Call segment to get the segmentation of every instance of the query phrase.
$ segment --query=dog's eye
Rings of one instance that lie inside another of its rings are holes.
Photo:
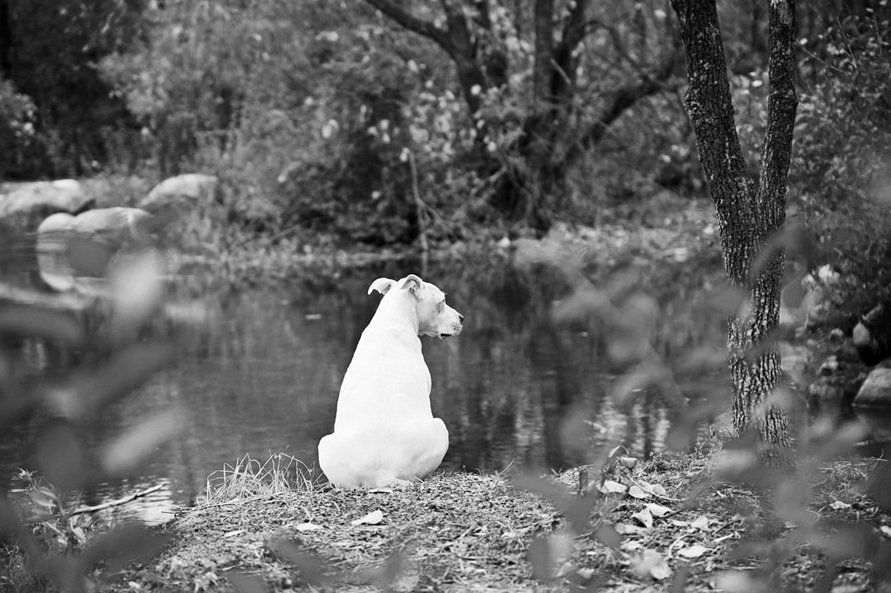
[[[444,301],[440,301],[436,306],[437,312],[442,312],[443,309],[445,305],[445,303]]]

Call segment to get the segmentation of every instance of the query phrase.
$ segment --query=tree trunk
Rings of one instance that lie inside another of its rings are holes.
[[[734,428],[740,434],[750,431],[755,434],[762,463],[772,466],[783,466],[791,463],[786,451],[791,443],[786,412],[783,406],[772,397],[781,374],[779,353],[774,338],[779,316],[779,301],[784,253],[770,241],[782,231],[785,215],[785,193],[796,107],[793,54],[794,38],[794,0],[771,0],[769,8],[769,72],[768,121],[761,154],[761,166],[758,183],[747,174],[745,161],[736,132],[727,71],[715,0],[672,0],[672,6],[678,17],[685,51],[689,86],[685,101],[694,130],[700,159],[716,209],[725,268],[731,284],[747,293],[750,306],[730,319],[728,337],[729,365],[733,391]]]
[[[7,0],[0,0],[0,76],[7,79],[12,79],[12,35],[11,8]]]

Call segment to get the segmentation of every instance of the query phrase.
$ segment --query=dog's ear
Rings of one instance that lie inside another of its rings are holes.
[[[400,287],[402,289],[408,289],[415,296],[417,289],[421,287],[423,281],[417,276],[412,273],[402,280]]]
[[[375,290],[384,295],[389,291],[396,282],[397,281],[387,278],[378,278],[371,284],[368,290],[369,295]]]

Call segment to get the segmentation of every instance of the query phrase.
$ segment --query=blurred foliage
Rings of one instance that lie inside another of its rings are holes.
[[[125,50],[143,35],[143,0],[102,0],[98,1],[66,0],[50,3],[37,3],[24,0],[5,0],[0,7],[5,12],[9,30],[0,43],[5,57],[0,74],[20,93],[28,97],[34,106],[27,139],[16,135],[16,149],[23,152],[23,157],[3,164],[2,176],[10,178],[30,178],[84,176],[115,162],[119,151],[138,154],[131,117],[125,104],[116,97],[111,87],[104,82],[97,66],[102,57]]]
[[[851,16],[834,23],[814,38],[802,40],[804,80],[807,86],[801,97],[790,181],[793,200],[802,218],[823,239],[827,258],[841,271],[846,307],[850,313],[863,313],[878,302],[891,303],[891,269],[886,265],[891,255],[891,151],[891,100],[887,83],[891,70],[891,9],[886,2],[879,2],[874,13],[861,16]]]
[[[30,151],[35,141],[34,120],[36,116],[36,108],[33,102],[28,96],[16,92],[15,88],[11,82],[0,77],[0,171],[9,174],[29,166],[28,160],[31,156]]]
[[[31,446],[31,461],[40,473],[22,470],[17,477],[0,476],[0,565],[3,571],[3,586],[12,586],[16,590],[49,590],[82,591],[92,589],[104,570],[114,571],[134,558],[148,556],[163,544],[163,539],[136,524],[106,525],[95,513],[116,503],[85,507],[85,503],[95,496],[97,485],[127,477],[166,440],[183,427],[183,412],[174,409],[137,420],[130,429],[102,442],[96,437],[102,410],[128,395],[172,359],[171,343],[159,337],[142,339],[144,325],[161,307],[161,275],[155,255],[148,253],[142,258],[132,258],[110,270],[101,296],[90,306],[66,312],[51,306],[51,301],[37,306],[0,298],[0,439],[20,439],[22,426],[36,436]],[[30,349],[39,353],[40,369],[31,369],[21,360]]]

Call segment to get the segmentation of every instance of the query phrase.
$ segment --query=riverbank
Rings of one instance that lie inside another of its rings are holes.
[[[749,488],[712,478],[718,458],[698,455],[660,456],[642,463],[616,458],[603,467],[578,468],[547,480],[508,472],[492,475],[440,473],[404,488],[372,490],[339,490],[311,484],[297,490],[208,501],[186,510],[160,529],[169,541],[158,557],[107,577],[100,591],[257,591],[301,589],[320,591],[544,591],[589,590],[633,592],[672,590],[707,591],[809,590],[818,585],[835,592],[885,591],[870,571],[882,571],[879,559],[890,551],[891,519],[865,494],[868,475],[885,462],[865,459],[805,464],[799,483],[790,475],[772,497],[762,497]]]

